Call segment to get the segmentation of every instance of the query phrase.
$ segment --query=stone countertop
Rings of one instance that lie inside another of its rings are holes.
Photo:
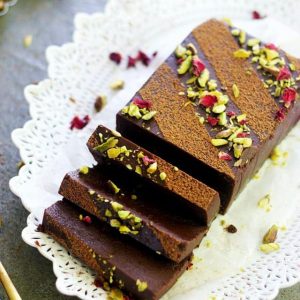
[[[25,244],[21,238],[21,231],[25,226],[28,213],[23,207],[19,199],[10,192],[8,185],[9,179],[18,173],[16,165],[20,158],[17,150],[11,142],[10,133],[14,128],[21,127],[29,119],[28,106],[23,95],[23,88],[29,84],[41,80],[47,76],[47,65],[44,54],[46,47],[53,44],[58,45],[71,41],[73,29],[73,17],[76,12],[85,12],[90,13],[103,10],[106,0],[78,0],[74,1],[62,0],[19,0],[18,4],[10,10],[8,14],[0,18],[0,161],[0,259],[6,268],[23,300],[76,299],[60,295],[55,289],[55,277],[52,270],[52,263],[37,253],[35,249]],[[282,291],[276,300],[300,300],[300,284]],[[27,35],[33,35],[32,45],[28,48],[23,47],[23,38]],[[0,286],[0,300],[8,299]]]

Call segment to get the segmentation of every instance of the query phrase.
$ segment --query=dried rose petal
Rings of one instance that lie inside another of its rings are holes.
[[[155,160],[150,158],[149,157],[145,155],[145,156],[142,157],[143,163],[147,166],[150,162],[150,164],[155,162]]]
[[[225,152],[222,151],[218,153],[218,155],[219,159],[227,161],[231,161],[232,160],[232,156],[229,154]]]
[[[280,80],[289,79],[291,77],[291,73],[290,72],[286,66],[285,66],[281,68],[278,75],[277,76],[276,80]]]
[[[228,117],[232,117],[236,115],[235,112],[231,111],[228,111],[227,114]]]
[[[135,58],[134,58],[130,56],[128,56],[128,59],[127,68],[135,67],[136,66],[136,62]]]
[[[249,133],[247,132],[241,132],[243,133],[238,133],[237,136],[239,138],[243,138],[249,136]]]
[[[90,216],[86,216],[81,220],[84,222],[88,224],[91,224],[92,222],[92,220]]]
[[[109,57],[111,61],[112,61],[119,65],[121,63],[122,57],[120,53],[116,52],[111,52],[113,53],[110,53]]]
[[[90,118],[87,114],[82,120],[79,116],[75,116],[72,120],[70,124],[70,128],[72,131],[75,127],[77,129],[81,129],[83,128],[89,123],[90,119]]]
[[[212,107],[217,101],[217,97],[212,95],[208,95],[204,96],[204,97],[200,99],[199,104],[200,104],[207,108],[208,107]]]
[[[285,88],[283,94],[282,98],[283,100],[286,104],[290,104],[292,102],[296,100],[296,96],[297,94],[295,89],[293,88]]]
[[[152,57],[156,57],[158,53],[158,51],[156,51],[152,53]]]
[[[239,124],[244,125],[248,122],[246,121],[248,120],[244,119],[240,121],[239,120]]]
[[[143,108],[147,108],[147,109],[151,108],[152,104],[151,101],[142,99],[137,97],[135,97],[132,102],[134,104],[140,108],[143,109]]]
[[[182,58],[178,58],[176,62],[178,64],[176,65],[181,65],[181,64],[184,60],[184,58],[180,57]]]
[[[276,112],[275,119],[281,122],[282,121],[285,119],[285,115],[284,111],[285,112],[284,108],[281,108]]]
[[[272,50],[276,50],[274,51],[278,50],[278,49],[275,44],[271,43],[267,43],[269,44],[265,44],[265,48],[271,49]]]
[[[219,119],[214,117],[208,116],[207,118],[207,122],[212,126],[216,126],[218,124],[219,120]]]
[[[135,59],[136,61],[140,61],[146,66],[148,66],[151,60],[148,55],[144,53],[144,52],[140,50],[139,52],[138,50],[138,53]]]
[[[262,16],[259,12],[255,10],[256,11],[252,11],[252,19],[255,19],[256,20],[265,18],[265,16]]]
[[[205,66],[204,64],[198,57],[194,57],[192,61],[193,70],[193,74],[198,77],[202,73],[205,68]]]

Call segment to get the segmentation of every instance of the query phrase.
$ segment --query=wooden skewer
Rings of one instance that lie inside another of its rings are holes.
[[[2,284],[10,300],[22,300],[16,289],[13,284],[6,271],[4,267],[0,261],[0,281]]]

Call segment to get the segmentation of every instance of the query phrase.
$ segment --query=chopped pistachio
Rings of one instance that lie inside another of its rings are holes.
[[[185,95],[185,92],[181,91],[183,92],[179,92],[178,95],[183,96]]]
[[[274,59],[279,57],[279,53],[275,50],[270,49],[266,48],[263,49],[265,54],[266,54],[267,61],[272,61]]]
[[[27,48],[31,46],[33,38],[32,35],[26,35],[23,40],[23,44],[25,48]]]
[[[234,157],[236,158],[240,158],[242,154],[243,150],[243,146],[241,145],[235,144],[233,145],[234,153]]]
[[[276,225],[273,225],[267,232],[264,236],[263,239],[263,244],[266,244],[275,242],[276,238],[277,238],[278,228]]]
[[[240,50],[236,50],[234,53],[234,57],[236,58],[240,58],[245,59],[250,57],[251,53],[252,52],[242,49],[238,49]]]
[[[222,126],[225,126],[227,123],[227,119],[226,112],[221,112],[223,113],[219,114],[218,119],[219,119],[218,124]]]
[[[296,71],[296,68],[294,64],[290,63],[289,66],[290,70],[292,71]]]
[[[154,174],[152,173],[156,172],[157,168],[157,162],[153,162],[155,163],[150,164],[147,170],[147,172],[150,174]]]
[[[109,293],[107,299],[108,300],[123,300],[125,298],[121,290],[116,288],[112,288]]]
[[[253,39],[249,39],[247,43],[248,46],[251,47],[252,47],[260,43],[260,40],[255,38],[251,38]]]
[[[105,214],[106,217],[112,217],[112,214],[110,210],[106,209]]]
[[[115,81],[110,84],[110,88],[114,90],[116,90],[123,89],[124,87],[125,82],[122,80],[117,80]]]
[[[130,164],[126,164],[127,169],[132,170],[133,169],[131,165]]]
[[[242,159],[237,160],[234,164],[234,167],[240,167],[242,163]]]
[[[135,169],[135,172],[140,175],[142,175],[142,170],[140,166],[138,164]]]
[[[223,21],[229,25],[230,26],[234,25],[232,24],[232,20],[230,19],[231,18],[225,17],[224,16]]]
[[[134,117],[137,119],[140,119],[142,116],[140,112],[139,107],[136,105],[131,103],[128,108],[128,112],[129,116]]]
[[[119,133],[119,132],[115,130],[111,130],[111,132],[114,136],[119,137],[121,137],[121,133]]]
[[[248,148],[252,146],[252,139],[250,138],[234,138],[233,141],[235,143],[243,145],[244,148]]]
[[[142,281],[139,279],[137,279],[136,283],[138,291],[141,292],[145,291],[148,287],[148,286],[147,282],[143,281]]]
[[[246,120],[247,115],[246,114],[242,114],[237,116],[237,121],[240,122]]]
[[[212,80],[209,80],[207,83],[209,92],[210,91],[212,91],[217,89],[217,84],[216,80],[210,79]]]
[[[116,211],[116,212],[123,209],[123,205],[122,205],[119,203],[114,201],[110,203],[112,204],[111,205],[114,211]]]
[[[89,170],[89,167],[87,166],[82,166],[79,170],[80,173],[85,175],[88,174]]]
[[[188,71],[192,64],[192,56],[190,55],[182,62],[177,70],[178,74],[182,75],[186,73]]]
[[[90,195],[94,195],[95,193],[95,191],[90,189],[88,192]]]
[[[268,254],[272,252],[277,251],[281,248],[280,247],[278,243],[269,243],[267,244],[263,244],[260,246],[260,250],[265,253]]]
[[[118,228],[122,225],[121,224],[117,219],[111,219],[110,222],[110,226],[113,227]]]
[[[108,157],[114,159],[112,158],[117,158],[121,153],[121,148],[111,148],[107,150],[107,153]]]
[[[222,146],[228,144],[228,141],[225,139],[212,139],[211,142],[213,145],[217,147]]]
[[[150,120],[151,119],[156,115],[157,111],[151,111],[147,113],[148,114],[143,115],[142,119],[145,120]]]
[[[210,74],[207,68],[206,69],[205,68],[198,79],[198,82],[200,86],[201,87],[205,87],[207,82],[208,82]]]
[[[239,40],[240,44],[244,44],[246,40],[246,33],[243,31],[241,31],[239,36]]]
[[[228,138],[229,141],[233,141],[233,139],[237,137],[238,134],[243,132],[243,128],[239,128],[237,129],[236,129],[232,135]]]
[[[123,220],[127,219],[130,214],[130,211],[123,210],[119,210],[118,213],[119,218]]]
[[[226,106],[223,104],[215,104],[212,109],[213,112],[217,114],[219,114],[225,111],[226,110]]]
[[[267,194],[258,201],[258,207],[263,209],[267,212],[270,211],[271,207],[272,207],[270,203],[270,194]]]
[[[201,116],[201,117],[198,118],[200,123],[200,124],[204,124],[205,122],[205,118]]]
[[[121,225],[119,228],[119,232],[123,234],[131,233],[130,232],[131,230],[126,226],[125,225]]]
[[[129,106],[124,106],[126,107],[123,107],[121,111],[122,111],[123,114],[127,114],[129,110]]]
[[[115,147],[117,145],[118,141],[119,140],[113,137],[108,138],[104,143],[103,143],[95,147],[94,146],[94,150],[98,151],[103,153],[104,152],[111,148]]]
[[[233,36],[239,36],[240,32],[240,30],[238,29],[233,29],[231,32]]]
[[[167,176],[165,172],[161,172],[160,174],[160,178],[163,182],[167,177]]]
[[[239,90],[238,86],[235,84],[232,85],[232,90],[235,98],[237,99],[238,98],[240,93]]]
[[[134,194],[132,194],[131,197],[132,200],[136,200],[137,198],[138,197]]]
[[[108,184],[111,189],[112,189],[115,194],[119,193],[120,189],[121,188],[116,187],[118,186],[110,180],[108,180]]]
[[[175,54],[177,58],[179,58],[183,57],[185,54],[187,50],[186,48],[181,45],[179,45],[176,47]]]
[[[190,50],[193,55],[197,54],[197,50],[195,46],[193,45],[195,44],[190,43],[189,42],[186,46],[188,50]]]
[[[232,132],[232,129],[228,128],[230,129],[226,129],[221,131],[216,134],[216,138],[226,138],[230,136]]]
[[[175,166],[174,169],[174,171],[177,171],[175,172],[179,171],[178,167]]]

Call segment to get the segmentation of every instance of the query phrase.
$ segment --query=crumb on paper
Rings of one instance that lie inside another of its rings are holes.
[[[208,241],[205,241],[204,245],[206,248],[210,248],[212,245],[211,241],[207,240]]]
[[[124,86],[125,82],[122,80],[116,80],[110,84],[110,88],[113,90],[119,90],[124,88]]]
[[[259,171],[257,171],[253,177],[252,178],[252,179],[256,179],[256,180],[260,179]]]
[[[70,102],[75,104],[77,102],[75,98],[71,97],[69,97],[69,100]]]
[[[96,99],[94,103],[94,108],[96,112],[100,112],[106,104],[107,102],[107,97],[104,95],[99,95]]]
[[[27,48],[31,46],[33,38],[32,35],[26,35],[23,40],[23,44],[25,48]]]
[[[240,267],[240,272],[245,272],[245,269],[242,267]]]
[[[272,207],[270,203],[270,194],[267,194],[261,198],[258,202],[258,207],[265,210],[267,212],[269,212],[270,211]]]
[[[275,147],[271,153],[270,158],[271,161],[274,166],[279,166],[284,167],[286,164],[288,156],[288,152],[286,151],[282,151],[277,147]]]
[[[273,253],[271,252],[278,251],[280,249],[280,245],[277,243],[270,243],[266,244],[261,244],[260,247],[260,251],[261,251],[266,254]]]
[[[278,226],[276,225],[272,225],[271,227],[266,233],[263,238],[263,244],[265,244],[274,243],[277,237],[278,230]]]

